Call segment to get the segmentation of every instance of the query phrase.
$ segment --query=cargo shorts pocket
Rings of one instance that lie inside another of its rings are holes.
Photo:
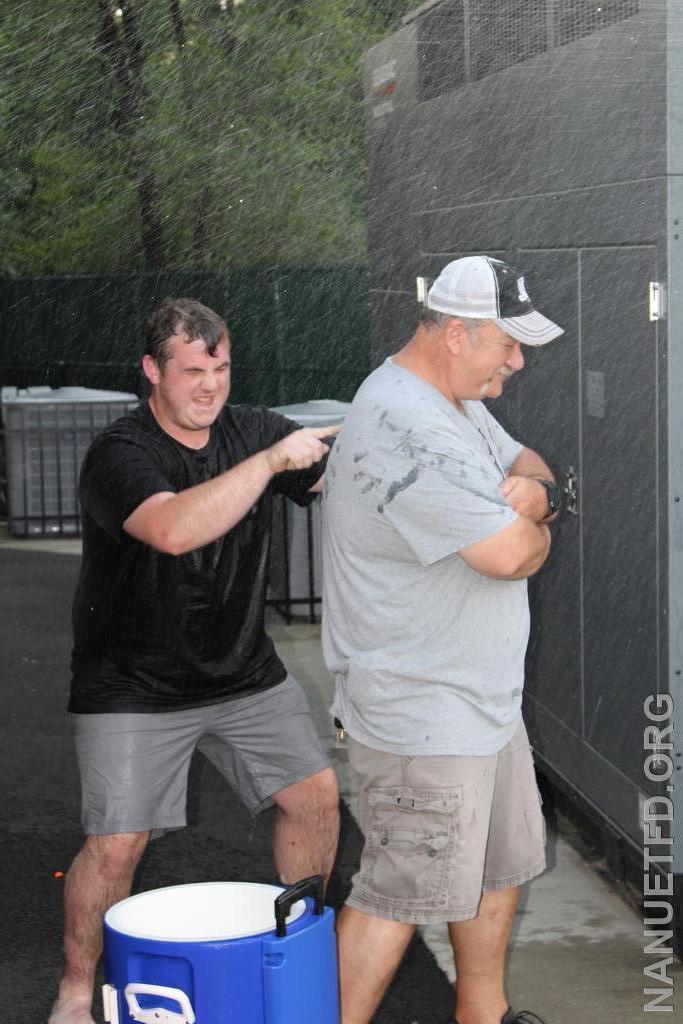
[[[402,787],[372,788],[367,791],[369,825],[361,865],[360,882],[375,894],[396,903],[440,906],[446,902],[450,868],[457,836],[457,820],[462,801],[462,787],[439,790],[419,790]]]

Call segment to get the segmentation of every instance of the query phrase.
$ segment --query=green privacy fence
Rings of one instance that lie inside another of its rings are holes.
[[[0,386],[81,386],[129,391],[139,391],[139,363],[145,317],[165,296],[196,298],[226,318],[233,338],[233,402],[273,405],[323,398],[350,400],[369,368],[368,280],[366,268],[355,265],[342,266],[254,268],[225,271],[180,270],[138,274],[86,275],[0,279]]]

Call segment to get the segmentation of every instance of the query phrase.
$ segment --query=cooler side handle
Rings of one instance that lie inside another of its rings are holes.
[[[190,1001],[186,993],[179,989],[163,986],[141,983],[129,983],[125,989],[125,995],[128,1005],[130,1016],[143,1024],[195,1024],[196,1018]],[[161,1007],[153,1008],[141,1008],[137,999],[137,995],[153,995],[175,1001],[179,1004],[181,1012],[177,1013]]]
[[[116,988],[108,983],[102,986],[103,1013],[104,1019],[109,1024],[120,1024],[118,1008],[118,994]]]
[[[274,907],[277,936],[283,938],[286,934],[286,919],[293,905],[305,896],[311,896],[314,900],[314,911],[316,915],[323,915],[324,879],[319,875],[314,875],[303,879],[283,891],[274,901]]]

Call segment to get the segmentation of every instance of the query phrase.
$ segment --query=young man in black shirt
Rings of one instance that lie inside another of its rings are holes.
[[[150,401],[109,427],[93,441],[82,468],[83,559],[73,610],[74,641],[71,702],[81,777],[85,843],[67,875],[65,894],[65,970],[49,1024],[90,1024],[94,971],[101,950],[103,914],[110,905],[128,895],[136,867],[151,834],[184,826],[187,770],[197,746],[219,768],[252,812],[274,802],[278,807],[273,849],[278,870],[284,883],[331,870],[338,837],[338,794],[335,776],[311,722],[304,694],[282,664],[263,628],[272,496],[278,492],[305,506],[320,488],[331,429],[304,429],[269,410],[227,405],[230,383],[230,344],[227,326],[215,313],[192,299],[166,300],[150,317],[142,366],[151,387]]]

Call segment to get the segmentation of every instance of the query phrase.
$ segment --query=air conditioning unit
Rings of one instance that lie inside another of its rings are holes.
[[[48,388],[2,389],[2,413],[5,435],[8,519],[10,532],[14,537],[76,536],[80,534],[80,511],[78,503],[78,481],[81,463],[92,440],[107,425],[137,407],[139,399],[133,394],[76,387],[66,387],[53,390]]]

